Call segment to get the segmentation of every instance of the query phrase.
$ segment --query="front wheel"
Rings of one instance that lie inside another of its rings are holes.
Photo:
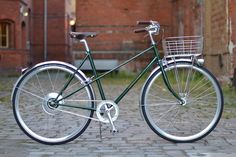
[[[185,103],[181,105],[179,101],[172,94],[167,88],[163,80],[160,69],[155,71],[147,80],[143,87],[143,90],[141,94],[141,108],[144,118],[151,129],[157,134],[163,138],[173,142],[192,142],[201,139],[210,133],[216,126],[220,119],[223,109],[223,94],[218,82],[210,72],[203,67],[187,62],[177,62],[164,67],[164,69],[169,79],[170,84],[172,87],[182,99]]]
[[[46,144],[50,144],[50,145],[66,143],[74,139],[83,133],[89,124],[93,115],[93,110],[85,110],[80,108],[68,107],[78,105],[89,108],[94,108],[94,101],[95,97],[91,86],[87,86],[68,98],[63,98],[67,95],[82,87],[86,79],[84,74],[80,71],[78,71],[72,66],[68,64],[60,62],[49,62],[47,63],[39,64],[28,71],[18,80],[13,91],[12,98],[14,116],[19,126],[28,136],[37,141]],[[65,86],[65,85],[72,77],[74,76],[71,82],[63,93],[59,93]],[[61,99],[57,104],[53,104],[55,99]],[[76,115],[81,115],[85,117],[79,117]]]

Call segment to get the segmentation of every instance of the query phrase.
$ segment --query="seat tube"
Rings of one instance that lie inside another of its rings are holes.
[[[86,40],[84,39],[79,41],[83,43],[84,43],[85,49],[86,49],[86,53],[88,56],[89,60],[93,73],[93,74],[95,77],[96,79],[98,76],[94,62],[93,58],[91,54],[91,52],[88,45]],[[102,100],[106,100],[106,99],[103,88],[102,89],[102,85],[100,79],[97,79],[96,81],[101,97]]]
[[[90,64],[94,75],[96,79],[98,76],[94,62],[92,55],[91,57],[91,52],[90,51],[86,52],[88,53],[89,57]],[[97,79],[96,82],[98,87],[99,93],[100,91],[101,98],[102,100],[106,100],[106,99],[102,85],[100,79]]]

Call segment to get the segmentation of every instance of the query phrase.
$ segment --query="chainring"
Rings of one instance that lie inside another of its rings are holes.
[[[111,120],[114,122],[118,117],[119,113],[119,109],[118,105],[114,102],[109,100],[105,100],[98,104],[96,111],[97,118],[102,122],[105,123],[110,123],[108,116],[108,114],[109,112],[111,116]]]

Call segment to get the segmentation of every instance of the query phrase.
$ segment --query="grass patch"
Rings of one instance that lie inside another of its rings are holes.
[[[10,102],[11,96],[9,95],[5,96],[0,98],[0,102],[6,104]]]
[[[224,109],[222,117],[226,119],[236,118],[236,89],[231,85],[222,85],[222,87],[224,98]]]
[[[14,84],[18,77],[12,76],[2,76],[0,79],[0,105],[4,105],[9,106],[9,104],[11,104],[10,100],[11,96],[11,92]]]
[[[7,92],[5,91],[10,92],[11,91],[14,85],[14,84],[18,77],[1,77],[0,80],[0,93],[2,91],[3,92]]]
[[[229,110],[224,110],[222,117],[226,119],[236,118],[236,114],[235,111]]]
[[[236,90],[233,86],[229,85],[224,85],[222,86],[224,97],[224,101],[225,107],[230,108],[236,108]]]

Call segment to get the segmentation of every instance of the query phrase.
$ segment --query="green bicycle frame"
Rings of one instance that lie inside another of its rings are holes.
[[[84,107],[80,106],[76,106],[64,104],[63,105],[59,103],[60,101],[69,97],[78,92],[82,89],[91,84],[95,82],[97,83],[98,89],[102,100],[106,100],[106,99],[102,85],[100,79],[114,71],[125,65],[144,54],[145,53],[151,50],[153,50],[154,54],[154,58],[151,61],[134,79],[125,89],[114,101],[117,105],[122,99],[130,90],[139,80],[156,62],[160,67],[161,73],[162,71],[163,80],[165,84],[168,89],[173,95],[175,97],[183,104],[183,100],[180,97],[172,88],[169,81],[165,71],[164,70],[163,64],[157,48],[155,43],[152,46],[147,49],[143,51],[114,68],[110,70],[99,76],[98,76],[92,55],[90,50],[86,51],[86,56],[85,56],[75,72],[61,90],[58,95],[61,95],[66,88],[68,87],[70,83],[73,79],[75,75],[77,70],[78,70],[82,67],[86,60],[89,60],[93,73],[94,77],[94,80],[89,80],[85,81],[83,86],[71,93],[67,95],[60,99],[56,98],[57,102],[56,100],[55,104],[58,105],[77,108],[91,110],[97,111],[93,108]]]

